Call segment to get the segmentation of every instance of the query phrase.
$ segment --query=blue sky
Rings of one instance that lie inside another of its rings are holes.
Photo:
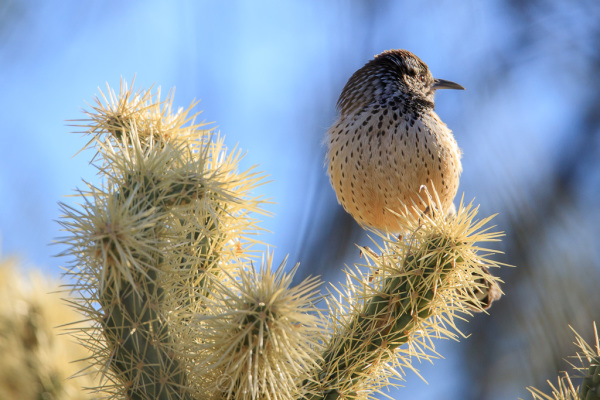
[[[461,81],[461,65],[469,64],[469,57],[477,57],[476,48],[484,45],[486,10],[477,6],[455,10],[454,24],[465,18],[482,17],[480,34],[470,36],[472,51],[457,48],[455,37],[464,33],[440,28],[447,8],[442,7],[426,17],[427,26],[438,27],[416,35],[410,34],[411,27],[400,24],[406,13],[420,12],[418,6],[408,10],[396,7],[369,28],[362,25],[363,7],[354,3],[334,2],[325,5],[318,2],[233,2],[227,7],[215,2],[177,2],[83,3],[66,1],[59,4],[39,4],[22,12],[22,20],[8,31],[8,39],[3,48],[1,83],[2,136],[6,144],[0,151],[0,230],[3,254],[17,254],[36,265],[55,273],[62,260],[52,258],[58,248],[47,246],[58,234],[56,203],[80,184],[80,178],[92,179],[93,173],[84,154],[71,158],[86,141],[65,121],[82,117],[81,111],[106,84],[117,87],[121,76],[130,82],[135,75],[137,88],[147,88],[154,84],[166,90],[176,87],[175,106],[187,106],[193,99],[200,99],[201,118],[215,123],[230,145],[238,144],[246,151],[245,166],[259,164],[274,182],[260,189],[277,203],[271,209],[277,217],[265,222],[265,227],[275,233],[267,240],[283,253],[298,252],[297,231],[288,233],[288,227],[300,228],[312,214],[305,197],[322,188],[316,182],[324,180],[322,136],[335,117],[335,101],[346,79],[376,53],[389,48],[408,48],[424,59],[438,76]],[[445,93],[437,109],[451,125],[452,117],[468,100],[464,94]],[[328,204],[336,201],[331,193],[324,195]]]

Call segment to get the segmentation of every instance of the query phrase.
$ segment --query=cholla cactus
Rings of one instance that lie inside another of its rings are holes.
[[[259,183],[261,177],[251,172],[237,173],[240,151],[226,154],[222,139],[194,123],[194,116],[188,117],[188,110],[171,113],[171,96],[164,102],[160,102],[160,92],[154,97],[148,92],[134,92],[122,86],[119,98],[112,91],[89,112],[88,132],[93,135],[91,143],[97,151],[95,164],[103,182],[80,192],[83,203],[79,208],[62,204],[65,215],[61,223],[70,234],[61,240],[70,246],[66,253],[75,256],[76,263],[69,272],[75,279],[74,290],[79,296],[78,308],[94,323],[93,329],[81,331],[80,340],[94,352],[93,360],[105,366],[108,385],[100,389],[110,394],[122,394],[129,398],[192,398],[193,387],[188,378],[187,354],[178,354],[178,341],[195,341],[189,330],[174,328],[207,307],[201,300],[212,281],[210,276],[223,273],[246,258],[253,241],[249,238],[257,229],[248,213],[259,210],[260,200],[249,198],[247,192]]]
[[[211,383],[215,392],[222,394],[224,398],[240,398],[257,399],[261,398],[292,399],[300,396],[299,385],[308,372],[317,367],[320,356],[323,329],[321,314],[313,305],[317,299],[318,278],[308,278],[296,287],[288,288],[298,265],[288,274],[284,273],[285,261],[274,271],[271,253],[258,271],[252,269],[243,271],[238,280],[228,283],[216,282],[205,315],[197,315],[196,330],[202,352],[198,360],[198,374],[203,375],[216,368],[219,372],[219,378]]]
[[[416,371],[412,365],[413,359],[430,359],[435,356],[433,338],[457,338],[458,330],[454,324],[456,313],[469,314],[471,310],[480,311],[482,306],[477,299],[477,294],[484,286],[497,285],[495,279],[482,266],[498,266],[495,262],[488,259],[476,243],[497,240],[499,234],[482,228],[490,218],[474,223],[473,219],[477,210],[470,205],[465,207],[461,202],[457,215],[447,218],[439,215],[418,220],[410,214],[399,218],[412,234],[404,240],[386,237],[379,256],[368,249],[362,249],[370,262],[366,273],[357,268],[347,271],[347,283],[343,290],[338,290],[339,298],[330,298],[331,321],[330,329],[333,333],[325,351],[321,369],[308,386],[314,394],[311,399],[346,397],[370,398],[373,392],[391,383],[390,378],[403,379],[404,369]]]
[[[593,347],[588,344],[576,331],[571,328],[575,334],[576,338],[576,345],[578,349],[575,358],[576,362],[570,364],[576,372],[578,378],[583,378],[582,382],[580,386],[575,386],[568,372],[565,372],[563,376],[559,377],[556,387],[548,380],[552,392],[551,396],[546,394],[540,390],[532,387],[528,388],[535,400],[596,400],[600,399],[600,341],[596,324],[594,323],[595,342]]]
[[[67,335],[59,335],[61,329],[56,327],[71,323],[79,316],[61,300],[60,288],[57,282],[51,282],[39,272],[32,271],[25,275],[18,272],[18,264],[16,259],[0,259],[0,398],[5,399],[34,400],[44,399],[55,400],[77,400],[90,398],[83,388],[96,385],[98,380],[83,362],[73,362],[87,356],[85,349],[75,343]],[[68,379],[70,375],[75,375],[74,379]]]
[[[461,205],[455,217],[424,216],[420,219],[398,216],[410,234],[401,239],[385,237],[379,254],[363,249],[369,263],[347,271],[347,283],[327,296],[329,318],[317,306],[319,280],[310,277],[295,287],[290,287],[295,268],[286,275],[283,262],[276,269],[270,253],[254,268],[257,222],[252,215],[262,212],[263,199],[251,197],[250,191],[262,183],[262,175],[250,171],[238,172],[239,151],[227,152],[220,136],[196,123],[190,109],[171,112],[172,95],[161,103],[159,93],[135,92],[123,85],[118,95],[109,89],[87,113],[86,133],[93,135],[88,145],[97,151],[94,161],[101,179],[100,185],[86,184],[79,206],[61,205],[65,213],[60,222],[68,233],[61,241],[69,246],[65,253],[74,259],[68,274],[74,278],[73,290],[78,297],[75,307],[89,319],[92,327],[80,330],[78,339],[93,352],[92,360],[104,370],[105,383],[95,389],[107,396],[140,399],[299,399],[370,398],[384,386],[397,383],[412,366],[412,360],[436,356],[433,338],[458,336],[453,318],[483,308],[476,296],[482,286],[497,285],[486,269],[498,265],[478,243],[498,240],[499,234],[483,228],[490,218],[475,222],[476,207]]]

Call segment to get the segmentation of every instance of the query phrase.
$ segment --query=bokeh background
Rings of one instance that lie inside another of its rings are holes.
[[[574,352],[569,324],[589,339],[593,320],[600,321],[600,2],[594,0],[431,1],[354,0],[340,1],[76,1],[0,0],[0,247],[2,255],[19,255],[25,268],[39,268],[58,278],[65,260],[54,257],[62,248],[49,245],[59,235],[57,201],[72,202],[68,195],[85,180],[95,180],[87,153],[72,157],[87,141],[65,120],[82,118],[81,111],[107,83],[118,88],[121,77],[144,89],[156,83],[165,91],[176,86],[175,105],[184,106],[200,98],[201,118],[216,125],[231,147],[237,143],[247,152],[243,166],[259,165],[273,181],[257,190],[277,203],[268,207],[275,214],[262,225],[271,232],[263,240],[276,247],[276,255],[301,263],[300,275],[317,274],[335,283],[343,266],[359,259],[355,244],[368,245],[370,240],[337,203],[324,171],[323,135],[336,116],[335,103],[348,77],[374,55],[388,48],[406,48],[427,62],[435,77],[457,81],[468,90],[438,93],[436,111],[452,130],[464,152],[460,195],[479,204],[482,216],[498,213],[495,222],[506,234],[498,260],[518,266],[501,270],[506,296],[492,307],[490,315],[479,315],[460,326],[469,337],[459,343],[440,341],[438,351],[444,358],[420,368],[429,385],[410,373],[405,387],[388,393],[394,398],[427,399],[528,399],[527,385],[542,387],[568,365],[562,359]]]

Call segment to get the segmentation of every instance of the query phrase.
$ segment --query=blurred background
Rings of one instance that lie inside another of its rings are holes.
[[[121,77],[144,89],[156,83],[165,91],[176,86],[174,106],[184,106],[200,98],[201,119],[215,124],[230,146],[237,144],[247,152],[243,167],[259,164],[273,182],[259,188],[257,192],[277,202],[267,208],[275,214],[261,225],[271,231],[263,240],[275,247],[276,257],[302,263],[298,279],[309,274],[322,275],[326,281],[338,282],[342,266],[359,261],[355,243],[368,246],[370,239],[338,205],[324,169],[324,133],[336,117],[335,102],[349,76],[375,55],[385,49],[402,48],[412,51],[427,63],[435,76],[465,85],[467,91],[443,91],[436,98],[436,111],[453,131],[465,155],[459,195],[480,205],[480,216],[498,213],[495,222],[507,235],[498,248],[506,253],[496,259],[517,266],[497,272],[504,280],[505,296],[491,308],[491,315],[478,315],[460,326],[469,337],[458,342],[437,342],[442,359],[421,368],[428,385],[411,373],[405,387],[388,393],[393,398],[428,399],[503,399],[530,398],[525,386],[547,387],[545,381],[568,367],[563,358],[574,353],[569,323],[589,340],[593,320],[600,321],[600,4],[597,0],[427,1],[215,1],[47,2],[32,0],[0,0],[0,248],[2,256],[18,256],[24,268],[40,268],[56,279],[67,261],[54,257],[62,248],[50,245],[59,235],[57,202],[73,202],[68,196],[85,180],[95,181],[89,153],[72,157],[87,141],[65,121],[84,117],[80,111],[108,83],[117,89]]]

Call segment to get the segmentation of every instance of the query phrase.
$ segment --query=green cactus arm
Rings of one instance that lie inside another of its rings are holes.
[[[189,371],[194,368],[194,359],[184,350],[194,343],[190,316],[202,311],[213,280],[208,278],[226,271],[232,260],[245,260],[248,233],[255,230],[255,221],[248,213],[261,211],[262,199],[248,197],[248,191],[262,183],[262,175],[250,171],[238,173],[239,151],[227,152],[222,139],[209,130],[201,129],[188,114],[190,108],[171,113],[171,96],[164,101],[148,92],[128,90],[124,85],[118,95],[109,89],[108,96],[102,95],[88,113],[89,119],[85,131],[93,137],[86,146],[97,150],[93,162],[102,178],[99,185],[87,184],[88,189],[80,191],[81,206],[61,204],[64,214],[60,222],[68,234],[59,241],[69,246],[63,254],[74,258],[74,264],[66,274],[76,279],[72,290],[79,295],[75,308],[84,313],[93,324],[94,331],[81,332],[82,340],[93,352],[93,359],[104,368],[107,385],[97,390],[108,395],[137,399],[194,399],[204,395],[199,385],[189,380]]]
[[[575,334],[576,339],[575,344],[577,348],[576,354],[573,358],[576,362],[570,363],[574,370],[577,377],[583,377],[582,382],[580,386],[575,386],[572,380],[570,372],[565,372],[559,377],[556,385],[548,381],[551,390],[551,394],[547,394],[537,388],[529,387],[527,388],[535,400],[600,400],[600,341],[595,321],[594,326],[595,342],[593,346],[586,342],[581,335],[571,327],[571,329]]]
[[[454,219],[431,218],[424,222],[409,221],[413,234],[400,242],[389,238],[380,255],[365,248],[362,252],[373,261],[374,267],[366,278],[356,272],[348,282],[358,282],[347,286],[352,289],[344,297],[349,306],[346,311],[337,311],[339,323],[345,327],[334,332],[318,369],[312,379],[304,382],[308,394],[304,397],[312,400],[321,399],[352,398],[369,390],[373,391],[389,384],[388,377],[398,373],[391,370],[398,367],[413,369],[410,357],[429,358],[429,354],[415,346],[415,342],[426,343],[435,337],[454,336],[442,326],[444,320],[453,327],[453,319],[457,312],[467,313],[481,308],[475,294],[482,284],[496,284],[495,279],[481,266],[493,266],[497,264],[482,257],[478,242],[493,241],[501,234],[481,229],[490,218],[477,222],[473,220],[476,211],[470,207],[461,207],[459,214]],[[409,345],[408,357],[402,355],[402,345]],[[363,299],[357,303],[353,298]],[[338,301],[337,308],[343,307]]]

